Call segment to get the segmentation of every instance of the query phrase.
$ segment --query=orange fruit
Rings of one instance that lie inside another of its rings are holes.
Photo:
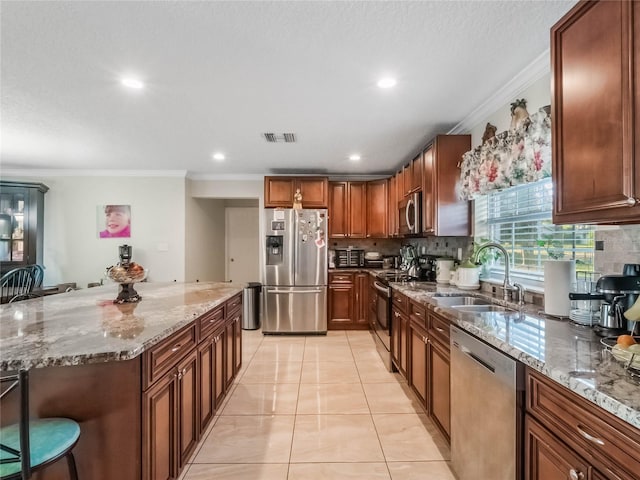
[[[617,344],[622,348],[627,348],[632,345],[636,344],[636,342],[632,335],[620,335],[617,339]]]

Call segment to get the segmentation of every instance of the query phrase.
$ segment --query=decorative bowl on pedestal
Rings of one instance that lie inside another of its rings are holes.
[[[149,271],[135,262],[132,262],[127,265],[120,264],[107,268],[106,274],[108,278],[115,282],[120,284],[118,296],[113,303],[123,304],[121,303],[134,303],[140,301],[142,297],[137,293],[132,284],[145,280]]]

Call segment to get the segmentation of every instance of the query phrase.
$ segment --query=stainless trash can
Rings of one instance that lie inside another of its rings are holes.
[[[257,282],[249,282],[243,291],[243,311],[242,330],[255,330],[260,328],[260,303],[261,283]]]

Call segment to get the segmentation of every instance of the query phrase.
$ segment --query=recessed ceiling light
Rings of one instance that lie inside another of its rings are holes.
[[[221,153],[217,153],[213,154],[213,159],[218,161],[222,161],[225,160],[225,155]]]
[[[349,160],[353,161],[357,161],[361,160],[361,156],[358,154],[353,154],[349,156]]]
[[[121,80],[121,84],[126,87],[129,88],[139,90],[144,88],[144,83],[140,80],[136,78],[132,77],[123,77]]]
[[[381,78],[376,85],[380,88],[386,89],[394,87],[397,83],[396,79],[391,77],[383,77],[385,78]]]

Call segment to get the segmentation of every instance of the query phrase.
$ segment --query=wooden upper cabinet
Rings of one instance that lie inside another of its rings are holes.
[[[411,185],[411,192],[419,191],[422,189],[423,179],[423,157],[422,153],[412,160],[411,165],[411,176],[412,180]]]
[[[366,182],[349,182],[348,187],[349,209],[349,236],[352,238],[365,238],[367,233],[367,186]]]
[[[366,182],[330,182],[329,185],[329,236],[335,238],[365,238],[367,227],[366,203],[367,199],[366,194]]]
[[[302,196],[302,203],[304,208],[328,208],[328,177],[303,177],[297,179],[295,188],[300,188]]]
[[[304,208],[328,208],[329,201],[328,188],[328,181],[327,177],[272,177],[266,176],[264,182],[264,198],[265,208],[291,208],[293,205],[293,196],[299,187],[303,198],[302,203]]]
[[[330,182],[329,187],[329,237],[339,238],[347,237],[349,232],[348,227],[348,182]]]
[[[408,195],[411,191],[412,185],[413,184],[412,175],[411,163],[404,165],[403,170],[403,189],[402,193],[403,197]]]
[[[423,234],[427,235],[448,236],[468,236],[470,232],[470,220],[469,202],[459,200],[456,193],[456,184],[460,175],[459,163],[464,153],[471,149],[471,135],[438,135],[423,153],[423,186],[422,190],[423,204]]]
[[[640,112],[640,1],[595,1],[579,3],[551,29],[553,170],[554,184],[553,224],[582,223],[640,223],[640,137],[638,124]]]
[[[380,180],[367,182],[367,199],[366,203],[367,209],[367,229],[366,238],[388,238],[389,216],[388,211],[389,203],[389,179]]]
[[[398,209],[396,189],[396,177],[392,176],[389,180],[388,203],[388,236],[393,237],[397,236],[398,214]]]

